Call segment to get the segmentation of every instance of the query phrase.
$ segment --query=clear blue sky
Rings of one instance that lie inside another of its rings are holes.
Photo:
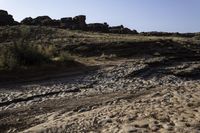
[[[0,0],[0,9],[4,9],[14,16],[15,19],[19,21],[28,16],[35,17],[41,15],[48,15],[53,18],[58,18],[70,16],[81,15],[79,14],[87,15],[87,22],[107,22],[111,25],[118,25],[122,24],[133,29],[140,31],[153,31],[186,32],[200,32],[200,0]]]

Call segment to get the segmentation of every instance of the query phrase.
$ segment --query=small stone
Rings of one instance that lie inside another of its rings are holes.
[[[81,113],[86,111],[86,109],[84,108],[82,108],[78,110],[78,113]]]
[[[159,130],[160,128],[156,125],[154,125],[149,128],[154,132]]]
[[[99,122],[103,125],[107,123],[112,123],[112,119],[109,117],[107,117]]]
[[[168,125],[169,124],[166,124],[162,125],[164,129],[168,130],[172,130],[172,126]]]

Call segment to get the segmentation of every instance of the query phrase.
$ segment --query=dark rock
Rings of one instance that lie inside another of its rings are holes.
[[[138,34],[137,30],[132,30],[132,34]]]
[[[0,16],[4,15],[5,16],[9,15],[8,14],[8,12],[3,10],[0,10]]]
[[[94,23],[86,24],[86,16],[84,15],[81,15],[77,16],[73,17],[75,18],[69,17],[62,18],[59,20],[52,20],[50,17],[46,16],[40,16],[34,19],[30,17],[26,18],[20,22],[22,23],[20,24],[31,25],[49,26],[53,27],[66,29],[77,30],[93,31],[96,32],[112,33],[125,34],[137,34],[139,33],[135,30],[130,30],[130,29],[123,26],[123,25],[111,27],[106,23]],[[2,13],[5,14],[6,14],[6,12]]]
[[[0,26],[11,25],[13,25],[15,22],[12,15],[9,15],[7,11],[1,10],[0,11]]]
[[[90,31],[103,32],[108,32],[109,30],[109,25],[106,23],[92,23],[87,25],[87,30]]]
[[[65,28],[79,30],[85,30],[87,28],[86,21],[86,16],[82,15],[78,15],[80,16],[77,16],[73,18],[71,17],[61,18],[60,22],[60,26],[61,28]]]
[[[125,27],[122,25],[118,26],[113,26],[109,28],[111,29],[123,29]]]
[[[61,24],[59,20],[52,20],[50,24],[48,25],[54,27],[61,28]]]
[[[40,16],[36,18],[34,18],[34,19],[30,17],[26,18],[20,22],[22,23],[20,24],[29,25],[35,25],[46,26],[59,27],[60,25],[60,21],[56,20],[52,20],[49,16]]]
[[[72,17],[64,17],[66,18],[61,18],[61,22],[64,23],[70,23],[68,22],[73,23],[73,21]]]
[[[42,25],[47,26],[51,25],[52,21],[52,19],[48,16],[40,16],[38,17],[33,20],[33,24],[36,25]]]
[[[126,28],[122,25],[118,26],[114,26],[109,28],[109,32],[111,33],[124,34],[137,34],[137,31],[135,30],[131,30],[128,28]]]
[[[86,16],[84,15],[80,15],[73,18],[74,26],[73,24],[73,29],[86,29]]]
[[[65,18],[61,18],[61,23],[60,27],[63,28],[67,28],[71,29],[74,24],[72,17],[67,17]]]
[[[33,18],[29,17],[26,18],[21,21],[21,24],[28,25],[33,25]]]

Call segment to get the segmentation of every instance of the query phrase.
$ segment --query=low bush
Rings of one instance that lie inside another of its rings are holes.
[[[8,46],[3,46],[3,48],[1,48],[0,55],[0,68],[3,69],[12,69],[22,67],[26,67],[43,64],[44,63],[50,62],[50,60],[48,56],[43,52],[38,49],[37,47],[32,45],[26,44],[26,42],[20,41],[21,42],[16,42],[12,45]]]

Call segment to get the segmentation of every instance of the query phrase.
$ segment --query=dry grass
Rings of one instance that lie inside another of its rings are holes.
[[[193,38],[173,37],[159,37],[153,36],[131,35],[112,34],[102,33],[91,32],[77,31],[73,31],[53,28],[37,26],[13,26],[9,27],[0,27],[0,49],[4,51],[0,53],[0,66],[4,66],[3,69],[11,68],[13,67],[5,67],[5,62],[9,63],[13,66],[19,65],[19,66],[23,65],[13,57],[14,55],[13,51],[9,51],[9,47],[13,45],[17,42],[21,42],[22,40],[26,43],[26,47],[30,47],[28,53],[37,53],[32,55],[26,54],[29,56],[42,55],[38,59],[43,56],[44,57],[48,57],[48,60],[55,61],[61,60],[64,61],[71,60],[70,55],[65,50],[67,46],[72,45],[78,45],[83,46],[80,44],[100,44],[119,43],[123,42],[124,43],[151,42],[155,42],[168,40],[177,42],[182,43],[192,42],[195,43],[199,43],[198,37]],[[21,49],[22,52],[27,52],[24,50],[23,46]],[[4,52],[11,54],[9,55],[5,56]],[[30,58],[27,57],[28,60],[33,58]],[[31,64],[37,64],[36,62]],[[20,48],[22,46],[19,46],[19,50]],[[43,60],[44,58],[40,58]],[[41,62],[43,61],[38,61]]]

